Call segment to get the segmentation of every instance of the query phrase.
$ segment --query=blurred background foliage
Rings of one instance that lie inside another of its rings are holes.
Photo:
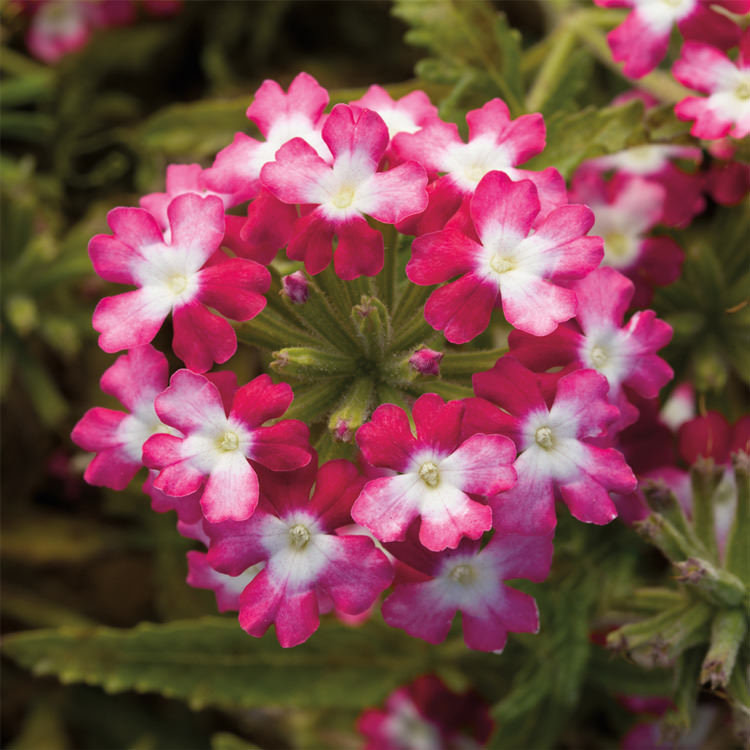
[[[553,580],[523,588],[536,597],[542,616],[541,635],[513,637],[502,657],[466,651],[457,628],[443,647],[434,648],[374,621],[355,631],[328,621],[307,645],[283,654],[271,636],[252,640],[231,617],[217,617],[212,593],[187,588],[185,554],[192,544],[175,533],[172,515],[156,515],[136,484],[120,494],[87,486],[80,479],[86,460],[69,442],[70,429],[90,405],[120,406],[100,393],[97,380],[115,358],[97,349],[90,313],[107,286],[92,274],[86,248],[91,235],[107,231],[106,212],[116,205],[136,205],[140,194],[162,190],[167,163],[210,161],[238,130],[253,131],[244,114],[252,93],[266,77],[287,85],[301,69],[315,76],[337,101],[355,98],[376,81],[398,96],[419,85],[440,103],[441,115],[465,128],[465,112],[494,96],[505,98],[516,116],[530,109],[546,113],[549,146],[531,167],[557,166],[568,178],[581,160],[658,138],[666,142],[683,140],[689,127],[675,120],[668,107],[645,114],[640,103],[606,107],[625,82],[596,62],[596,46],[570,45],[563,64],[544,72],[554,37],[544,30],[560,2],[341,2],[189,0],[176,15],[156,20],[141,14],[133,25],[98,31],[85,48],[50,67],[32,59],[23,46],[28,21],[15,0],[1,0],[2,148],[0,155],[2,230],[0,393],[2,400],[2,631],[56,627],[60,631],[17,643],[12,662],[3,658],[2,746],[22,750],[84,749],[358,747],[353,721],[363,706],[378,702],[399,683],[432,669],[457,691],[473,684],[490,704],[502,732],[499,748],[611,748],[634,721],[618,704],[616,694],[672,694],[678,674],[643,670],[608,653],[591,633],[612,628],[611,613],[624,610],[634,586],[661,582],[670,569],[659,554],[622,525],[595,529],[561,518]],[[729,321],[723,313],[741,298],[748,263],[747,228],[732,209],[712,207],[692,241],[683,279],[658,294],[656,306],[677,328],[670,359],[681,378],[696,375],[711,404],[734,416],[745,408],[750,375],[747,306]],[[186,654],[208,653],[202,672]],[[251,377],[254,358],[240,364]],[[122,633],[144,621],[159,623]],[[702,330],[704,348],[692,346]],[[664,88],[658,76],[648,85]]]

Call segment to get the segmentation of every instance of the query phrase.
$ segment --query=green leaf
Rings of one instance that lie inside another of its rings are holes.
[[[165,155],[167,159],[182,158],[192,161],[214,154],[231,142],[236,132],[247,129],[250,124],[244,115],[248,104],[247,96],[234,99],[216,100],[205,100],[187,104],[176,104],[163,109],[152,116],[136,129],[133,135],[134,144],[145,145],[147,149],[157,151]]]
[[[539,170],[554,165],[567,179],[584,160],[619,151],[627,147],[640,144],[645,141],[642,127],[643,104],[639,101],[632,101],[622,106],[599,109],[591,106],[574,113],[561,112],[547,118],[547,146],[543,153],[524,164],[524,168]]]
[[[259,640],[245,633],[234,618],[208,617],[165,624],[144,623],[128,631],[104,627],[30,631],[9,636],[4,641],[5,654],[38,675],[57,675],[64,683],[85,682],[113,693],[131,689],[140,692],[153,692],[187,701],[195,709],[210,705],[233,708],[280,705],[303,708],[357,708],[379,703],[393,688],[429,670],[431,662],[441,651],[373,621],[359,628],[351,628],[330,620],[325,622],[309,641],[291,650],[281,649],[272,631]]]
[[[228,732],[221,732],[211,736],[211,750],[260,750],[259,746],[242,738]]]

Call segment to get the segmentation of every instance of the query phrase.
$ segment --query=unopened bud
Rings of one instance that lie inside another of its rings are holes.
[[[309,285],[307,277],[303,272],[299,270],[282,277],[282,288],[283,292],[290,300],[294,304],[302,304],[306,303],[309,297]]]
[[[409,364],[419,375],[440,375],[440,361],[444,358],[444,353],[430,349],[426,347],[422,347],[413,353],[409,359]]]
[[[357,429],[366,421],[370,414],[375,394],[375,383],[371,378],[363,377],[356,379],[344,396],[339,405],[333,412],[329,418],[328,427],[335,440],[341,442],[351,442]]]
[[[745,636],[748,627],[747,616],[739,609],[726,609],[720,611],[716,616],[712,624],[711,643],[709,650],[703,662],[700,678],[701,683],[709,683],[712,689],[726,688],[735,665],[737,654]]]
[[[709,595],[711,599],[718,603],[730,606],[735,606],[741,603],[745,596],[746,591],[742,581],[730,572],[716,567],[706,560],[692,557],[687,560],[674,564],[679,572],[678,580],[682,581],[694,586]]]

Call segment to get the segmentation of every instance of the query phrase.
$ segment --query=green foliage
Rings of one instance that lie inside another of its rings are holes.
[[[356,629],[328,621],[310,641],[289,651],[280,648],[272,631],[259,640],[247,635],[233,618],[209,617],[160,625],[144,623],[129,631],[106,628],[67,628],[34,631],[7,636],[4,643],[5,654],[39,675],[56,675],[65,683],[83,682],[102,686],[108,693],[129,690],[158,693],[187,701],[192,707],[219,706],[226,708],[246,708],[277,705],[310,708],[358,708],[379,702],[395,687],[429,670],[440,653],[400,632],[372,623]]]

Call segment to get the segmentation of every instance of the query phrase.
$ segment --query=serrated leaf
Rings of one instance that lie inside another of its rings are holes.
[[[641,101],[632,101],[622,106],[599,109],[591,106],[574,113],[562,112],[547,118],[547,146],[543,152],[524,164],[524,168],[539,170],[554,165],[567,180],[581,163],[587,159],[619,151],[629,146],[637,145],[644,142],[642,121],[643,105]]]
[[[240,708],[281,705],[302,708],[357,708],[379,703],[393,688],[427,671],[438,650],[399,632],[371,622],[357,629],[327,620],[308,642],[293,649],[281,649],[272,631],[259,640],[244,633],[234,618],[208,617],[162,624],[144,623],[128,631],[105,627],[30,631],[9,636],[4,641],[5,654],[38,675],[55,675],[65,683],[83,682],[100,686],[111,693],[129,690],[152,692],[187,701],[194,708],[209,706]]]

